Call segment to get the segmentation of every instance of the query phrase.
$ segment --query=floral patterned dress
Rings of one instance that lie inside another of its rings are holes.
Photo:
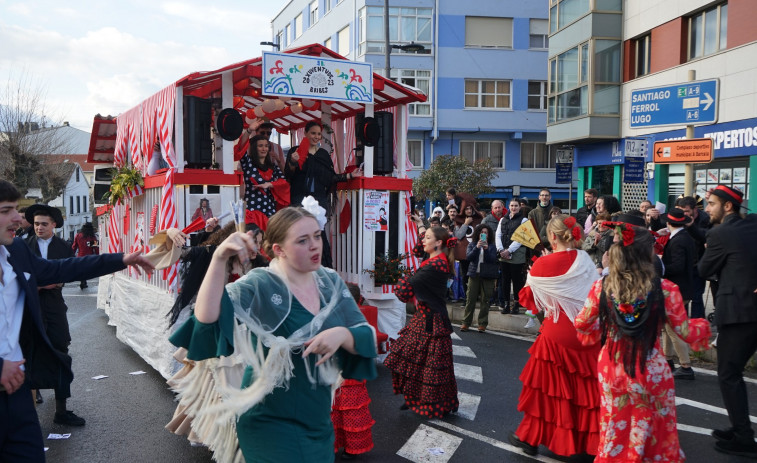
[[[622,361],[609,352],[623,352],[626,342],[620,335],[617,328],[613,326],[609,328],[607,340],[600,353],[598,361],[598,374],[601,390],[601,422],[599,448],[595,462],[682,462],[686,459],[680,447],[677,433],[674,382],[671,371],[659,346],[659,336],[654,348],[648,353],[644,373],[640,369],[637,361],[636,378],[631,378],[625,371]],[[679,336],[696,350],[706,348],[710,333],[709,323],[703,319],[688,320],[678,286],[667,280],[662,280],[661,284],[667,321]],[[583,309],[575,321],[579,339],[586,345],[600,343],[602,331],[599,321],[599,300],[602,289],[602,279],[594,284]]]
[[[394,292],[400,300],[406,303],[415,297],[417,310],[407,326],[400,330],[398,339],[390,344],[390,352],[384,363],[392,372],[393,390],[395,394],[402,394],[408,407],[416,413],[426,417],[442,417],[458,408],[457,388],[454,372],[451,335],[452,329],[447,313],[445,296],[449,274],[447,257],[443,254],[425,260],[413,276],[401,278]]]

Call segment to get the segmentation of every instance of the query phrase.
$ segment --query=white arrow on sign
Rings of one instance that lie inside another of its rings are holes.
[[[703,110],[707,111],[714,101],[712,97],[709,93],[705,92],[704,95],[705,97],[700,101],[700,105],[701,103],[705,103],[705,108],[704,106]]]

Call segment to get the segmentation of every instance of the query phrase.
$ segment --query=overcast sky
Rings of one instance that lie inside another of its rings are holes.
[[[134,106],[148,96],[191,72],[213,70],[226,65],[260,56],[262,49],[259,42],[272,40],[270,22],[288,0],[226,0],[219,2],[145,0],[107,1],[76,0],[66,3],[42,0],[28,2],[0,0],[0,85],[4,86],[24,75],[45,90],[48,117],[55,121],[69,121],[72,126],[90,132],[94,114],[116,115]]]

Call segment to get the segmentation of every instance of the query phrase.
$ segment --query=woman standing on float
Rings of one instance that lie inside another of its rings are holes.
[[[520,376],[523,386],[517,409],[525,414],[516,432],[509,437],[511,443],[521,448],[526,454],[535,455],[539,445],[544,445],[555,454],[567,457],[584,454],[595,455],[598,443],[600,393],[597,378],[597,359],[599,347],[585,347],[579,342],[573,323],[584,304],[592,285],[598,276],[593,262],[586,252],[578,249],[583,237],[574,217],[559,215],[549,221],[546,229],[548,238],[554,252],[540,258],[535,262],[519,295],[519,302],[532,313],[544,311],[544,318],[539,335],[529,351],[530,356]]]
[[[424,250],[429,256],[412,276],[401,278],[394,292],[403,303],[416,298],[416,311],[412,319],[399,333],[399,338],[390,345],[390,352],[384,363],[392,372],[393,392],[404,396],[405,402],[400,409],[409,409],[426,417],[442,417],[458,408],[457,390],[453,364],[451,335],[452,327],[448,316],[446,304],[447,281],[452,277],[454,261],[453,254],[457,239],[449,237],[448,231],[441,227],[435,227],[426,231],[422,241]]]

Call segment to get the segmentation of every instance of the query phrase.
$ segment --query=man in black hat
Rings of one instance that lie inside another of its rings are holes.
[[[26,220],[33,225],[34,233],[25,240],[31,249],[33,254],[48,260],[63,259],[73,256],[72,248],[64,241],[54,234],[54,229],[63,227],[63,218],[59,209],[44,204],[34,204],[25,211]],[[67,318],[67,308],[62,293],[63,283],[55,283],[38,288],[39,298],[43,323],[47,335],[55,349],[67,356],[71,340],[69,326]],[[56,410],[54,423],[75,426],[81,426],[85,424],[85,420],[66,409],[67,398],[71,396],[70,389],[70,381],[55,388]],[[38,403],[43,400],[37,391],[37,399]]]
[[[696,245],[693,239],[685,230],[684,226],[692,221],[680,208],[673,208],[667,215],[666,220],[669,236],[663,252],[662,259],[664,266],[664,277],[674,283],[679,287],[684,304],[687,308],[695,292],[694,283],[694,273],[697,260]],[[666,323],[662,338],[663,351],[672,369],[672,355],[674,350],[679,359],[680,367],[673,371],[673,378],[691,380],[696,378],[690,364],[689,349],[685,341],[678,337],[669,324]]]
[[[754,441],[754,433],[750,422],[747,392],[743,377],[743,371],[747,363],[757,350],[757,290],[757,248],[749,238],[757,235],[757,215],[751,214],[743,218],[739,213],[744,193],[724,185],[720,185],[708,193],[706,210],[712,224],[718,224],[709,231],[705,251],[697,266],[701,277],[707,279],[718,278],[719,284],[716,300],[715,323],[718,330],[718,378],[723,399],[732,428],[713,430],[712,435],[716,438],[715,449],[724,453],[757,458],[757,446]]]

